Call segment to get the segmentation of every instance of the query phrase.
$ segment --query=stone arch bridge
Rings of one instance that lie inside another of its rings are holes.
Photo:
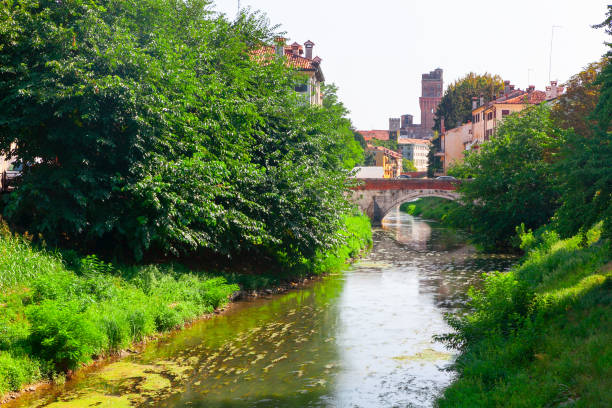
[[[456,191],[460,181],[427,179],[358,179],[363,183],[354,188],[352,194],[352,200],[371,220],[373,225],[379,226],[383,218],[394,207],[408,201],[423,197],[439,197],[455,201],[461,196]]]

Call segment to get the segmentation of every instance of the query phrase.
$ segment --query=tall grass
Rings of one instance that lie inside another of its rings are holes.
[[[228,284],[224,278],[178,270],[172,265],[116,268],[93,257],[83,258],[77,268],[68,269],[60,255],[33,248],[26,239],[11,234],[5,231],[0,236],[0,344],[0,394],[17,389],[24,385],[69,369],[73,369],[97,356],[111,353],[159,332],[175,328],[226,303],[230,294],[240,288],[234,284]]]
[[[463,316],[449,317],[449,322],[457,331],[439,338],[462,352],[454,365],[460,374],[457,381],[446,390],[438,402],[438,407],[550,407],[554,406],[595,407],[612,406],[612,322],[612,265],[610,261],[610,243],[599,239],[600,231],[599,227],[589,232],[587,247],[583,246],[581,236],[563,240],[553,231],[547,230],[523,235],[523,248],[528,252],[522,262],[510,272],[493,274],[486,277],[484,289],[471,292],[471,311]]]

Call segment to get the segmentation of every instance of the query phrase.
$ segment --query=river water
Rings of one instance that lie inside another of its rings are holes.
[[[394,210],[383,220],[383,227],[374,232],[374,246],[369,255],[343,273],[329,276],[303,289],[286,294],[240,302],[228,311],[147,346],[144,352],[127,357],[89,373],[83,373],[74,380],[46,391],[30,393],[13,406],[81,407],[85,406],[106,407],[142,406],[171,407],[430,407],[439,393],[453,380],[453,373],[446,369],[454,358],[453,352],[432,340],[432,336],[450,331],[442,316],[465,303],[467,287],[480,284],[482,272],[507,269],[514,260],[508,256],[476,254],[461,235],[436,224]]]

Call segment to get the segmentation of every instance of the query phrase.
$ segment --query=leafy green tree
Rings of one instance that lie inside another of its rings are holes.
[[[415,172],[418,170],[417,169],[412,161],[407,159],[403,159],[402,162],[402,168],[403,172]]]
[[[471,119],[472,105],[472,98],[483,96],[486,103],[495,98],[503,89],[504,84],[500,76],[486,73],[482,75],[471,72],[448,86],[438,106],[434,120],[434,130],[441,131],[441,118],[444,117],[445,129],[451,129],[457,127]]]
[[[351,121],[346,117],[349,112],[339,99],[337,95],[337,86],[333,84],[322,86],[322,91],[324,96],[322,112],[326,112],[329,121],[331,121],[329,128],[330,137],[333,137],[333,150],[331,154],[338,154],[342,161],[345,169],[351,169],[364,161],[364,147],[361,140],[365,143],[362,135],[360,140],[354,136],[359,134],[353,131]]]
[[[566,236],[579,232],[585,234],[588,229],[600,220],[604,222],[603,235],[612,239],[612,129],[611,125],[612,115],[612,65],[610,61],[612,49],[605,56],[604,66],[594,83],[600,90],[599,99],[593,111],[587,120],[592,126],[583,135],[577,130],[568,133],[563,141],[559,166],[563,203],[557,214],[556,226],[560,233]],[[596,27],[605,27],[608,34],[612,34],[612,6],[608,6],[607,20]],[[612,44],[607,44],[612,48]]]
[[[486,249],[497,249],[511,246],[516,227],[522,224],[527,228],[536,228],[548,222],[558,205],[557,181],[555,177],[553,159],[561,131],[555,127],[550,117],[550,108],[545,105],[528,108],[520,113],[506,118],[490,141],[483,143],[480,152],[471,152],[467,154],[464,162],[456,167],[459,173],[473,175],[474,179],[461,184],[459,190],[462,194],[463,206],[450,214],[450,221],[455,224],[469,228],[474,234],[474,241]]]
[[[349,205],[345,198],[348,168],[360,158],[342,108],[330,87],[324,107],[310,107],[294,92],[295,74],[279,59],[263,63],[251,57],[253,49],[271,41],[275,34],[261,15],[244,14],[232,22],[209,11],[209,0],[149,0],[137,1],[103,0],[13,0],[0,3],[0,150],[19,159],[25,166],[21,185],[8,197],[3,216],[51,243],[139,258],[149,253],[180,254],[200,252],[236,256],[253,252],[296,263],[338,243],[338,230]]]
[[[608,62],[605,57],[601,61],[589,64],[583,71],[571,77],[565,85],[567,90],[556,99],[553,105],[551,116],[559,126],[565,129],[572,128],[580,135],[590,137],[593,135],[594,119],[590,117],[599,100],[601,87],[601,83],[595,83],[597,77]]]
[[[372,138],[370,142],[375,146],[381,146],[394,151],[398,151],[399,150],[399,146],[397,141],[395,140],[381,140]]]
[[[436,173],[443,171],[443,165],[440,157],[436,156],[435,153],[441,150],[441,139],[439,136],[437,131],[435,131],[434,136],[431,140],[431,144],[430,148],[428,152],[428,156],[427,176],[430,178],[434,177]]]

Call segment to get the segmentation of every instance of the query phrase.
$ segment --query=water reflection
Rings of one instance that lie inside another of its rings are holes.
[[[449,330],[443,320],[443,313],[463,303],[467,286],[480,283],[481,272],[508,268],[512,258],[478,255],[465,242],[465,237],[433,223],[414,218],[397,210],[385,217],[383,228],[374,232],[374,247],[370,254],[344,274],[330,276],[303,290],[276,297],[239,303],[227,313],[197,324],[169,338],[150,345],[143,353],[112,364],[97,372],[45,393],[33,394],[19,402],[19,406],[50,406],[56,408],[74,406],[251,407],[429,407],[437,395],[453,378],[445,369],[454,356],[440,344],[432,342],[432,336]]]

